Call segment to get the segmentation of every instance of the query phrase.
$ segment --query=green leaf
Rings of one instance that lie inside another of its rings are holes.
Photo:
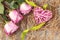
[[[4,14],[4,7],[0,2],[0,14]]]
[[[41,26],[42,28],[45,23],[42,23],[37,26],[32,27],[30,30],[37,30],[41,28]]]
[[[43,7],[43,9],[46,9],[48,6],[48,4],[44,4]]]
[[[5,0],[10,3],[13,1],[14,1],[20,4],[23,2],[25,2],[25,0]]]
[[[15,4],[13,6],[15,9],[19,7],[17,6],[19,5]]]
[[[13,9],[17,9],[19,5],[18,4],[17,2],[13,1],[10,3],[10,8]]]
[[[26,0],[25,0],[28,4],[35,7],[36,6],[37,6],[34,2]]]
[[[25,3],[25,0],[5,0],[9,3],[9,7],[12,9],[17,9],[19,5],[20,7],[20,3],[21,5],[24,1]]]
[[[8,18],[3,14],[2,16],[4,20],[8,21]]]
[[[25,30],[24,30],[21,35],[21,39],[24,40],[24,39],[26,35],[29,31],[29,29]]]
[[[15,4],[15,1],[11,1],[10,5],[9,5],[11,9],[15,9],[13,5]]]
[[[0,0],[0,4],[2,1],[4,0]]]
[[[5,0],[9,3],[10,3],[14,0]]]
[[[24,0],[15,0],[18,4],[21,4],[26,1]]]

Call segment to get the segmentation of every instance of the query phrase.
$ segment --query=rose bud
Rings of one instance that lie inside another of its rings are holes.
[[[12,10],[11,12],[10,10],[9,16],[11,20],[15,23],[17,23],[23,19],[23,16],[16,11],[17,10]]]
[[[18,28],[17,24],[16,26],[11,20],[10,22],[6,23],[4,27],[4,30],[7,35],[13,34]]]
[[[33,14],[34,12],[34,17],[36,21],[36,23],[39,23],[37,24],[44,22],[46,22],[52,18],[52,12],[48,10],[43,10],[42,8],[38,7],[35,8]]]
[[[20,6],[20,10],[23,15],[25,15],[29,13],[31,11],[32,7],[29,5],[25,3],[22,3]]]

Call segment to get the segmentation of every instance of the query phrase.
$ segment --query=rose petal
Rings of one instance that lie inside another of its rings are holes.
[[[20,6],[20,10],[23,15],[24,15],[28,14],[31,10],[32,9],[31,6],[25,3],[22,3]]]
[[[15,23],[17,23],[23,19],[23,16],[16,11],[17,10],[12,10],[9,14],[10,19]]]
[[[4,27],[4,31],[8,34],[7,35],[13,34],[18,28],[17,24],[16,26],[11,20],[10,22],[6,23]]]

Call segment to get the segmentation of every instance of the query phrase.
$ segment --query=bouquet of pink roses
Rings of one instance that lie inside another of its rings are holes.
[[[35,26],[29,29],[25,30],[22,32],[21,38],[22,38],[22,40],[24,40],[24,38],[27,32],[29,32],[30,30],[37,30],[43,26],[48,21],[52,18],[52,12],[50,10],[46,9],[47,8],[48,4],[45,4],[41,7],[37,5],[33,1],[29,1],[29,0],[23,0],[21,1],[21,0],[20,1],[17,1],[16,0],[15,1],[14,0],[10,2],[8,2],[8,0],[4,2],[2,1],[0,3],[2,6],[1,6],[2,7],[2,11],[1,14],[3,18],[5,19],[5,22],[6,22],[5,26],[4,26],[4,30],[6,34],[9,35],[13,34],[15,31],[17,31],[19,27],[19,26],[15,25],[23,20],[25,15],[29,14],[32,11],[34,15],[34,18],[37,24],[39,25]],[[5,9],[4,9],[4,6],[5,6]],[[4,6],[2,5],[5,4]],[[5,12],[3,12],[4,10]],[[7,12],[7,11],[9,11]],[[6,19],[8,19],[6,20]],[[7,10],[6,9],[7,9]],[[5,11],[6,10],[6,11]],[[5,17],[5,18],[4,17]],[[8,21],[7,21],[8,20]]]

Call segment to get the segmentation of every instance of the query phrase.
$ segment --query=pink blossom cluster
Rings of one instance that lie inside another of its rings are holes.
[[[9,35],[15,33],[13,32],[17,31],[18,27],[19,28],[16,24],[22,20],[24,18],[23,15],[27,15],[32,9],[33,8],[29,5],[25,3],[22,3],[20,6],[19,11],[21,12],[16,11],[18,10],[13,10],[9,12],[9,17],[11,20],[11,21],[5,24],[4,29],[4,31],[7,32],[5,33]],[[52,12],[48,10],[44,10],[40,7],[35,7],[33,11],[34,16],[36,23],[39,23],[37,24],[44,22],[46,22],[52,18]]]

